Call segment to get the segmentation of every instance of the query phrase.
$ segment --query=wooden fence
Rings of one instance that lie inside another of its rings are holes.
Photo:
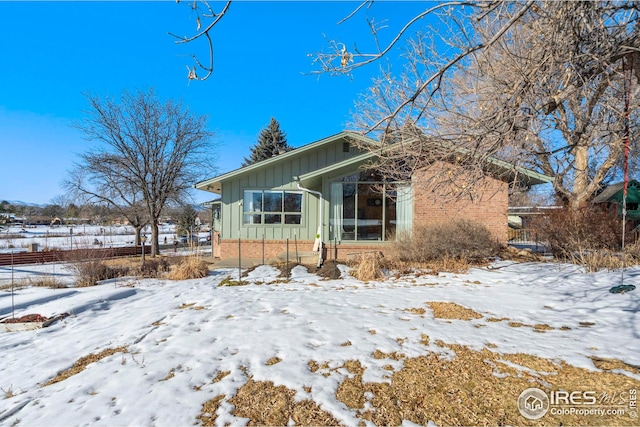
[[[109,258],[140,255],[142,254],[142,250],[140,246],[129,246],[125,247],[88,249],[61,250],[34,252],[23,252],[11,254],[0,254],[0,265],[16,265],[45,263],[50,262],[73,261],[86,259]],[[144,245],[145,254],[151,254],[151,246]]]

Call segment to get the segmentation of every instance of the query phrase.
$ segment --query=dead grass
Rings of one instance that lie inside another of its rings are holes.
[[[627,390],[640,387],[640,382],[629,377],[608,372],[594,372],[522,353],[504,355],[485,349],[476,352],[461,345],[445,345],[457,354],[451,359],[432,353],[420,357],[405,359],[403,368],[393,374],[389,383],[362,383],[362,371],[354,377],[344,379],[335,395],[337,399],[356,411],[356,416],[377,425],[400,425],[405,420],[420,425],[426,425],[430,421],[438,425],[538,425],[536,421],[529,421],[520,415],[515,403],[520,393],[529,387],[536,387],[549,391],[548,386],[554,389],[577,390]],[[548,412],[543,421],[545,425],[634,425],[631,419],[620,416],[589,416],[553,415]],[[517,366],[507,365],[507,361]]]
[[[554,328],[546,324],[537,324],[533,326],[533,329],[538,332],[544,332],[548,330],[553,330]]]
[[[426,313],[426,309],[422,308],[407,308],[409,309],[405,309],[404,311],[415,314],[419,315],[423,315]]]
[[[381,359],[389,359],[396,360],[396,361],[404,359],[406,356],[402,353],[395,352],[387,353],[380,351],[382,350],[376,349],[373,354],[374,359],[380,360]]]
[[[620,370],[624,370],[630,372],[634,374],[640,374],[640,366],[632,365],[624,362],[618,359],[603,358],[592,356],[591,355],[591,359],[596,367],[604,371]]]
[[[470,309],[452,302],[432,302],[434,301],[425,303],[432,309],[435,318],[446,319],[469,320],[482,318],[482,315]]]
[[[283,360],[280,358],[275,356],[266,361],[266,365],[268,366],[271,366],[281,362]]]
[[[354,258],[350,263],[353,268],[351,269],[350,274],[357,279],[363,282],[366,282],[383,279],[385,276],[382,271],[383,261],[383,255],[379,252],[365,252],[354,257]]]
[[[35,278],[37,279],[30,278],[14,280],[13,286],[10,282],[0,285],[0,290],[8,290],[12,289],[17,290],[29,287],[44,287],[54,289],[60,289],[65,288],[68,286],[53,277],[43,277],[41,278]]]
[[[209,264],[201,259],[200,257],[192,256],[183,259],[179,264],[172,266],[167,278],[171,280],[183,280],[203,278],[207,276],[209,272]]]
[[[212,381],[214,383],[216,383],[220,381],[231,373],[230,371],[218,371]]]
[[[16,395],[12,389],[11,385],[6,391],[4,388],[0,388],[1,393],[2,391],[3,397],[4,399],[8,399],[12,398]]]
[[[362,366],[359,361],[352,360],[345,362],[344,367],[351,373],[355,375],[350,378],[346,378],[338,387],[336,394],[336,398],[350,408],[355,409],[360,409],[364,408],[365,402],[365,391],[363,385],[363,378],[362,376],[365,370]]]
[[[230,277],[232,276],[228,276],[219,282],[218,286],[220,287],[227,286],[244,286],[249,284],[251,282],[245,281],[240,281],[234,280]]]
[[[67,286],[54,277],[44,277],[35,279],[29,278],[27,279],[26,286],[35,287],[44,287],[54,289],[66,288]]]
[[[201,310],[205,310],[205,307],[201,306],[196,306],[195,304],[197,303],[183,303],[182,305],[177,308],[182,309],[189,309],[198,311]]]
[[[59,372],[56,376],[45,383],[44,386],[46,386],[60,382],[83,371],[89,364],[97,362],[102,359],[117,353],[128,353],[128,348],[125,346],[114,348],[108,348],[96,354],[91,354],[77,360],[72,367],[66,370]]]
[[[640,382],[628,376],[610,371],[620,369],[637,374],[640,368],[616,359],[591,358],[601,372],[571,366],[562,361],[550,360],[523,353],[503,354],[486,349],[477,351],[461,345],[446,344],[440,341],[439,345],[453,351],[454,358],[431,352],[419,357],[409,358],[393,353],[388,354],[378,350],[374,356],[379,359],[388,358],[402,361],[402,367],[395,372],[390,364],[383,368],[389,371],[389,381],[377,383],[362,381],[366,368],[357,360],[348,360],[339,368],[330,369],[328,363],[309,362],[309,370],[325,376],[336,375],[343,376],[335,392],[336,399],[355,412],[356,417],[376,425],[400,425],[407,421],[419,425],[426,425],[430,422],[445,426],[472,425],[541,425],[561,425],[584,426],[596,425],[633,426],[635,421],[625,416],[607,415],[560,415],[549,412],[540,421],[529,421],[519,413],[516,403],[521,392],[530,387],[537,387],[545,391],[562,390],[619,392],[640,387]],[[338,420],[311,400],[295,401],[295,391],[268,381],[255,382],[250,375],[248,380],[228,402],[235,406],[232,415],[249,419],[247,426],[317,425],[328,426],[340,425]],[[217,418],[216,413],[226,396],[218,395],[204,404],[198,419],[203,426],[214,426]],[[429,336],[423,335],[422,344],[429,345]],[[223,378],[228,372],[219,373],[215,376]],[[310,387],[304,387],[307,393],[311,393]]]
[[[166,376],[162,379],[159,381],[167,381],[175,377],[175,373],[176,369],[174,368],[172,368]]]
[[[204,403],[202,406],[201,414],[196,417],[200,422],[202,426],[216,426],[215,422],[217,418],[217,411],[221,403],[225,397],[225,395],[219,395]]]
[[[395,257],[385,258],[385,267],[390,270],[395,272],[394,277],[398,279],[403,276],[412,275],[419,277],[425,274],[436,275],[442,272],[447,272],[461,274],[466,273],[472,266],[480,267],[489,265],[490,261],[485,259],[479,258],[470,259],[462,258],[458,258],[450,256],[444,256],[444,257],[432,260],[410,261],[405,261]]]
[[[281,426],[288,425],[291,419],[298,425],[334,426],[340,424],[330,413],[323,410],[312,400],[294,401],[295,392],[283,386],[276,386],[271,382],[256,382],[250,377],[248,380],[228,402],[235,406],[232,415],[249,419],[248,426]]]

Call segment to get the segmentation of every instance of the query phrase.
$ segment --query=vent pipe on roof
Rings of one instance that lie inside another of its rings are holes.
[[[323,198],[322,193],[317,191],[308,189],[301,186],[299,176],[293,176],[294,180],[296,181],[297,187],[300,190],[317,195],[319,199],[319,224],[318,231],[315,239],[319,242],[318,247],[318,253],[319,251],[317,268],[320,268],[323,262],[323,257],[322,259],[323,251],[323,241],[322,237],[323,223]]]

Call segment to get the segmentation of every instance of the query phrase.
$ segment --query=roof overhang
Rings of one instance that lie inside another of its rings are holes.
[[[374,147],[380,147],[380,142],[353,132],[344,131],[339,133],[288,152],[254,164],[234,170],[210,179],[195,184],[194,188],[222,195],[222,182],[236,178],[244,174],[276,166],[280,162],[332,142],[342,139],[356,139],[365,144]],[[487,157],[485,160],[487,172],[504,181],[530,187],[530,186],[554,182],[552,177],[524,168],[494,157]],[[299,176],[299,183],[308,187],[316,187],[321,181],[323,176],[346,174],[362,166],[376,157],[375,149],[366,152],[342,161]],[[468,150],[463,148],[454,148],[455,151],[466,156],[472,156]]]

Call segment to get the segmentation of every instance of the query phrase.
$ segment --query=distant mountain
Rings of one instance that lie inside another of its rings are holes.
[[[41,204],[26,202],[18,200],[8,200],[0,198],[0,202],[6,200],[9,204],[14,205],[26,206],[45,207],[48,205],[46,204]]]

